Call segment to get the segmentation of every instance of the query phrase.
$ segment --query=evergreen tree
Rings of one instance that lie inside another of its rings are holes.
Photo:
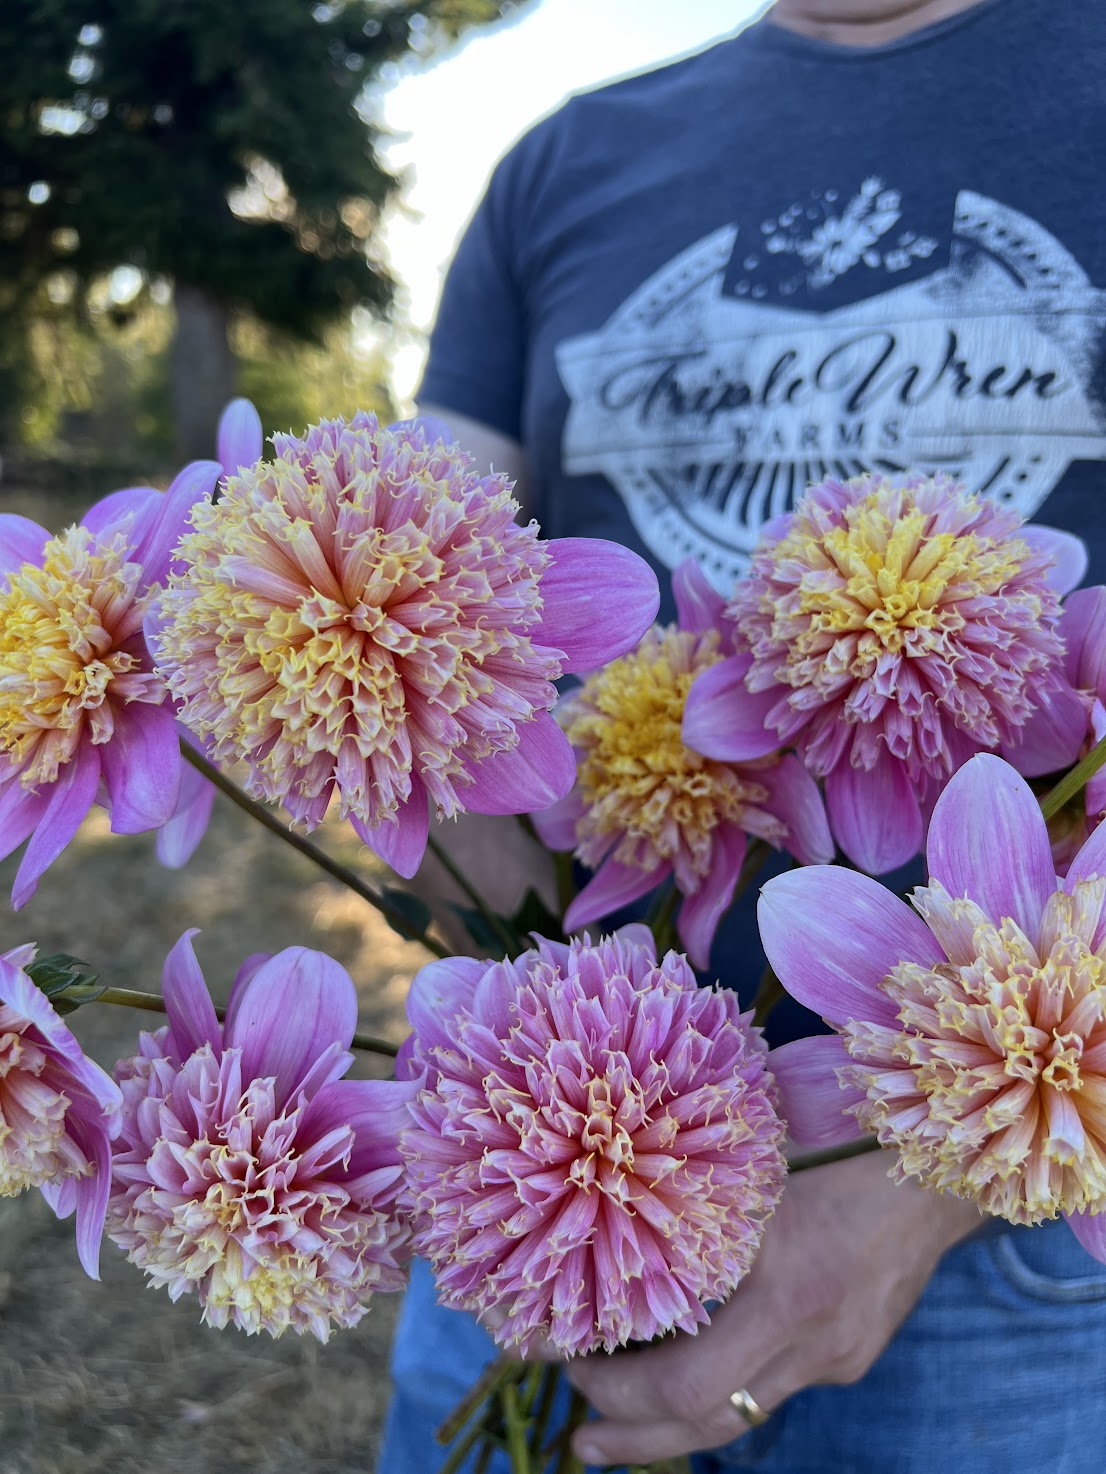
[[[275,328],[318,343],[329,325],[358,305],[385,313],[393,285],[371,249],[380,211],[396,184],[375,153],[374,130],[358,110],[357,98],[382,67],[413,47],[421,52],[513,7],[508,0],[65,0],[4,0],[0,7],[0,114],[0,331],[9,333],[46,282],[67,280],[78,306],[87,283],[124,263],[173,284],[179,322],[174,354],[174,402],[182,453],[210,454],[213,415],[232,389],[233,369],[226,331],[230,314],[243,309]]]

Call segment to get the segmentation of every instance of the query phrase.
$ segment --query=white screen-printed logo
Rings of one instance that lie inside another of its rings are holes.
[[[899,195],[870,180],[841,211],[804,241],[787,213],[765,225],[763,249],[790,258],[810,290],[853,271],[885,273],[892,285],[852,305],[820,313],[764,301],[764,291],[743,282],[725,296],[721,287],[738,239],[736,226],[720,229],[678,256],[635,292],[598,332],[567,340],[557,349],[557,366],[571,401],[563,436],[563,465],[569,474],[603,473],[619,491],[642,542],[669,568],[691,553],[723,590],[744,570],[763,523],[790,508],[806,484],[824,477],[909,468],[946,471],[1031,517],[1074,459],[1106,459],[1106,410],[1091,388],[1106,326],[1106,300],[1069,252],[1036,222],[987,198],[964,191],[957,197],[951,254],[928,275],[893,286],[895,272],[932,256],[936,242],[894,231]]]

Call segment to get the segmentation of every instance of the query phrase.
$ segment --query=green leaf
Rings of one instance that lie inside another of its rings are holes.
[[[59,1015],[65,1016],[84,1004],[93,1002],[106,991],[106,985],[98,983],[98,975],[87,963],[64,952],[36,959],[25,971],[39,990],[43,992]]]
[[[478,909],[466,907],[456,903],[448,903],[453,911],[463,922],[470,937],[480,951],[491,957],[501,957],[503,952],[503,941],[495,930]]]
[[[380,893],[394,914],[385,917],[392,930],[406,940],[419,941],[433,920],[431,910],[425,902],[410,892],[392,887],[383,887]]]
[[[551,941],[565,941],[561,920],[548,907],[535,889],[530,888],[512,918],[510,923],[513,929],[523,938],[534,932]]]

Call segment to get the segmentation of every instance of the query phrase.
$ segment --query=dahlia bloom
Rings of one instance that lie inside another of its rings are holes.
[[[82,1052],[79,1043],[25,971],[34,961],[36,947],[27,944],[0,956],[0,1197],[14,1196],[36,1186],[61,1219],[76,1211],[76,1237],[79,1260],[90,1277],[96,1279],[111,1175],[111,1139],[118,1131],[122,1099],[117,1085]]]
[[[791,513],[769,526],[727,609],[736,654],[700,677],[688,700],[683,737],[691,747],[719,760],[743,761],[792,745],[809,770],[824,781],[830,825],[844,853],[865,872],[884,873],[910,860],[922,848],[925,815],[944,781],[977,750],[998,749],[1029,777],[1054,771],[1073,762],[1085,723],[1084,704],[1063,677],[1059,598],[1077,585],[1087,564],[1081,541],[1055,529],[1022,526],[1019,517],[942,476],[864,476],[843,483],[828,480],[810,488]]]
[[[1025,1225],[1063,1214],[1088,1251],[1106,1261],[1106,827],[1099,827],[1075,858],[1064,882],[1057,882],[1044,819],[1026,782],[995,755],[978,755],[952,778],[935,805],[928,836],[929,884],[913,892],[913,909],[867,876],[836,867],[793,872],[767,882],[760,903],[761,935],[768,958],[788,992],[826,1018],[840,1036],[801,1040],[777,1050],[773,1059],[792,1136],[825,1146],[864,1129],[898,1152],[897,1173],[975,1202],[985,1211]]]
[[[115,1148],[107,1233],[145,1273],[152,1286],[166,1288],[174,1301],[187,1292],[199,1297],[205,1323],[279,1335],[290,1329],[326,1340],[334,1326],[352,1326],[365,1314],[372,1291],[401,1289],[409,1232],[394,1210],[402,1173],[396,1141],[414,1088],[406,1083],[345,1080],[358,1009],[354,985],[345,970],[325,955],[300,948],[246,960],[232,988],[225,1025],[221,1028],[192,948],[189,931],[167,958],[162,982],[169,1026],[140,1038],[139,1053],[115,1068],[123,1095],[122,1131]]]
[[[151,590],[168,572],[170,556],[193,502],[213,489],[220,468],[214,463],[194,462],[183,470],[166,494],[142,487],[116,492],[95,505],[79,524],[56,536],[20,515],[0,514],[0,859],[31,837],[13,886],[12,901],[17,910],[35,893],[39,878],[74,836],[91,805],[99,798],[110,810],[112,831],[127,834],[158,828],[172,816],[177,799],[181,764],[177,732],[164,681],[155,671],[142,631]]]
[[[532,817],[539,836],[551,850],[571,850],[596,872],[565,912],[565,929],[578,930],[648,892],[672,876],[683,898],[678,917],[679,935],[695,967],[707,968],[714,933],[733,896],[746,854],[748,834],[790,852],[803,863],[829,863],[835,852],[817,785],[797,758],[774,751],[747,762],[731,763],[703,757],[683,744],[681,726],[687,694],[697,676],[723,662],[723,602],[690,558],[672,576],[678,624],[648,631],[637,648],[596,673],[559,703],[557,714],[577,757],[577,782],[562,802]]]
[[[401,1136],[416,1249],[433,1264],[441,1303],[481,1315],[498,1310],[497,1341],[526,1350],[541,1336],[566,1356],[648,1339],[677,1326],[691,1332],[708,1319],[701,1301],[727,1296],[747,1271],[783,1186],[782,1125],[776,1113],[764,1045],[730,991],[699,989],[685,959],[671,951],[659,964],[647,929],[634,925],[598,942],[547,943],[513,961],[490,963],[461,958],[428,964],[413,982],[407,1009],[414,1033],[399,1067],[423,1086],[409,1108],[413,1124]]]
[[[1087,697],[1089,704],[1081,756],[1106,736],[1106,586],[1078,589],[1066,599],[1058,630],[1065,644],[1065,671],[1070,684]],[[1106,772],[1101,769],[1088,782],[1074,800],[1057,814],[1049,824],[1054,859],[1060,874],[1065,873],[1075,854],[1106,815]]]
[[[215,788],[186,762],[181,768],[181,780],[176,806],[170,820],[158,830],[157,853],[159,861],[168,868],[177,869],[186,865],[207,831],[215,795]],[[260,460],[263,452],[263,433],[259,414],[249,399],[237,398],[227,405],[220,419],[217,435],[218,458],[223,477],[230,477],[243,467],[250,467]],[[178,735],[185,741],[191,740],[188,730],[180,727]]]
[[[611,543],[573,539],[542,541],[534,525],[520,528],[506,478],[478,475],[471,459],[430,421],[381,428],[370,414],[313,426],[304,437],[274,436],[275,457],[231,478],[217,506],[198,506],[180,550],[185,566],[159,599],[158,661],[186,723],[219,762],[244,761],[247,787],[256,798],[279,802],[310,830],[321,821],[334,791],[361,838],[402,876],[414,875],[426,847],[431,802],[439,812],[521,813],[546,807],[569,791],[575,773],[571,749],[550,713],[561,673],[594,668],[630,648],[652,621],[660,602],[655,577],[641,558]]]

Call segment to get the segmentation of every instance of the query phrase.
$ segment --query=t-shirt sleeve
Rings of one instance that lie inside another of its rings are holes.
[[[418,399],[469,417],[519,440],[526,355],[523,294],[519,283],[519,265],[511,245],[517,234],[517,199],[513,198],[511,156],[498,166],[461,240],[448,271],[430,343],[428,360]]]

